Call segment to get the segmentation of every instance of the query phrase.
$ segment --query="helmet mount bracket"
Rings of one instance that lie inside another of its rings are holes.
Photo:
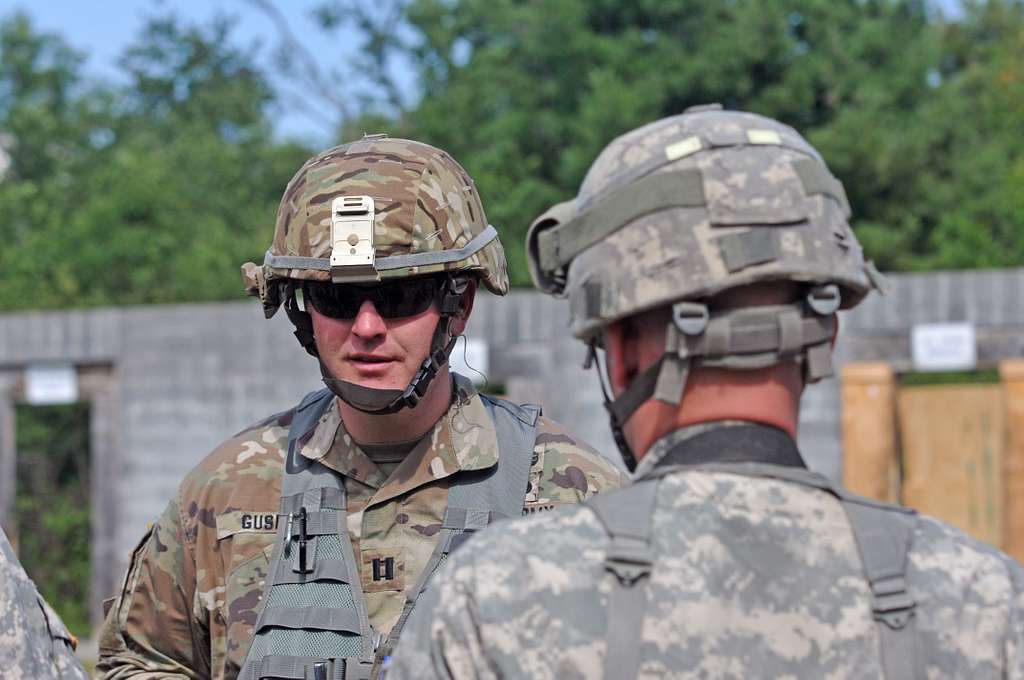
[[[375,265],[374,232],[375,202],[371,196],[361,196],[338,196],[333,199],[331,211],[331,229],[332,251],[330,261],[331,280],[335,283],[364,282],[373,282],[381,280]]]

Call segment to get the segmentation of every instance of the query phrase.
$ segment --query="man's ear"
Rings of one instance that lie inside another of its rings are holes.
[[[468,285],[461,297],[460,304],[461,309],[458,315],[452,319],[452,330],[455,335],[461,335],[465,330],[474,304],[477,287],[477,280],[471,279],[468,283]]]
[[[612,395],[617,396],[629,386],[636,373],[634,345],[629,340],[629,333],[626,327],[627,321],[618,321],[607,326],[604,332],[605,359]]]

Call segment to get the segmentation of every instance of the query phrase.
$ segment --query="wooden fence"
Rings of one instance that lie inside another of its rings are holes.
[[[1019,560],[1024,559],[1024,360],[1005,360],[999,365],[1000,383],[921,386],[902,386],[889,363],[855,363],[844,366],[842,373],[844,479],[847,487],[858,494],[892,502],[899,502],[946,521],[985,542],[1004,550]]]

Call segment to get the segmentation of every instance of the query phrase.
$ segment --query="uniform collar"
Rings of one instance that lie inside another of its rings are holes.
[[[637,479],[646,476],[661,465],[724,462],[755,462],[800,467],[806,467],[791,437],[780,429],[753,422],[734,420],[722,420],[689,426],[672,431],[655,442],[641,460],[634,474]]]
[[[453,397],[449,408],[398,467],[389,481],[359,447],[345,429],[336,401],[321,417],[310,435],[299,443],[299,453],[357,481],[377,489],[373,502],[379,502],[398,496],[424,484],[450,476],[460,471],[486,469],[497,464],[498,452],[496,432],[485,405],[471,382],[461,375],[453,374]]]

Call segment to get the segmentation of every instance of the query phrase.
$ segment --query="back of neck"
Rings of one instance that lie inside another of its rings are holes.
[[[710,368],[699,368],[691,372],[680,404],[675,406],[654,400],[648,401],[637,410],[626,426],[627,440],[640,459],[655,441],[674,430],[699,424],[727,420],[755,422],[775,427],[796,438],[800,396],[803,385],[800,368],[797,364],[781,364],[763,369],[745,371]]]

